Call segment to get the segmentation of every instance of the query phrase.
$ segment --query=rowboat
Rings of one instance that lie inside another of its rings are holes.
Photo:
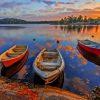
[[[17,62],[23,58],[28,52],[28,46],[24,45],[26,46],[22,45],[16,45],[10,48],[10,49],[6,51],[2,54],[1,53],[0,59],[4,67],[9,67]]]
[[[41,80],[42,78],[45,82],[45,84],[51,83],[57,79],[57,76],[58,78],[60,74],[63,70],[64,72],[64,61],[61,54],[58,49],[49,50],[45,48],[39,53],[39,54],[36,58],[33,64],[34,68],[34,70],[36,73],[37,74],[41,77]]]
[[[1,72],[1,76],[8,77],[6,78],[11,78],[13,76],[23,68],[26,62],[28,57],[28,53],[27,52],[25,56],[24,54],[24,57],[20,60],[15,63],[9,67],[6,67],[2,66]]]
[[[78,46],[86,51],[99,57],[100,57],[100,44],[92,41],[90,40],[78,40]]]

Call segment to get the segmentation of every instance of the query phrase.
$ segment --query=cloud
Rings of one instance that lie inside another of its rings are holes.
[[[23,4],[24,3],[19,3],[11,2],[7,2],[0,5],[1,8],[10,8],[14,7],[18,5],[18,6]]]
[[[67,12],[74,12],[79,11],[79,9],[69,8],[67,8]]]
[[[64,5],[61,3],[56,3],[55,6],[58,7],[62,7]]]
[[[99,7],[100,7],[100,2],[84,2],[80,3],[81,8],[79,9],[93,9]]]
[[[54,5],[59,6],[61,4],[73,4],[79,1],[77,0],[44,0],[42,1],[48,5],[51,5],[56,4]]]
[[[48,5],[52,5],[56,3],[55,1],[51,1],[43,0],[44,3]]]
[[[20,2],[16,1],[18,2],[14,1],[10,1],[12,2],[4,2],[0,3],[0,8],[10,8],[23,5],[26,5],[32,2]]]
[[[33,2],[42,2],[44,0],[30,0]]]
[[[47,20],[45,19],[50,20],[59,20],[59,19],[64,17],[67,16],[65,17],[72,15],[73,15],[77,16],[81,14],[81,15],[86,16],[86,15],[89,16],[97,17],[100,16],[100,2],[97,2],[92,0],[88,0],[88,3],[86,0],[82,1],[84,0],[1,0],[0,3],[0,17],[16,17],[14,18],[18,17],[29,20]]]
[[[99,7],[94,8],[100,10],[100,7]]]
[[[50,1],[58,3],[60,2],[61,3],[67,3],[78,2],[80,0],[44,0],[46,1]]]
[[[100,7],[95,7],[97,8],[93,8],[95,9],[93,10],[100,11]]]
[[[64,8],[55,8],[50,11],[52,12],[62,12],[66,9]]]

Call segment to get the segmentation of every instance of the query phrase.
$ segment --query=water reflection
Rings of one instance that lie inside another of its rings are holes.
[[[0,26],[0,30],[3,29],[14,30],[18,29],[16,30],[19,30],[27,27],[23,26],[10,26],[6,25],[8,26]]]
[[[0,32],[0,54],[9,48],[13,45],[18,44],[28,45],[29,47],[29,54],[28,59],[25,65],[25,66],[22,67],[22,69],[11,77],[12,80],[17,80],[24,83],[25,82],[36,85],[37,84],[44,84],[41,82],[36,81],[39,80],[40,80],[37,75],[35,75],[33,67],[33,64],[34,60],[39,53],[44,47],[52,49],[56,48],[56,46],[57,46],[55,41],[56,39],[60,39],[60,43],[59,48],[61,53],[63,57],[65,62],[64,77],[64,82],[62,78],[58,79],[54,84],[53,82],[53,86],[58,86],[58,87],[62,86],[63,83],[63,89],[82,95],[85,94],[86,96],[87,91],[92,90],[94,86],[99,86],[100,84],[100,66],[93,63],[92,63],[83,57],[79,52],[76,47],[77,45],[77,38],[84,39],[88,38],[89,39],[100,43],[100,26],[83,26],[77,27],[79,26],[73,26],[73,28],[69,26],[62,26],[44,25],[26,25],[24,26],[28,28],[22,28],[18,30],[17,28],[13,30],[14,29],[2,29]],[[33,38],[37,39],[35,40],[37,41],[33,42]]]
[[[83,33],[87,31],[89,32],[94,30],[94,32],[98,32],[99,28],[99,26],[98,25],[94,26],[90,25],[89,27],[89,25],[85,26],[79,25],[81,26],[73,26],[75,25],[71,26],[66,26],[68,25],[64,26],[60,25],[62,26],[57,26],[59,27],[55,26],[55,28],[59,28],[63,31],[70,32],[77,31],[77,33],[79,33],[83,32]]]
[[[92,62],[98,65],[100,65],[100,57],[96,56],[96,55],[89,52],[88,52],[80,47],[81,46],[77,46],[77,47],[79,51],[87,60]]]

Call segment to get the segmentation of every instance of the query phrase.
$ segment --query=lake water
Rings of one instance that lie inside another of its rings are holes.
[[[32,63],[33,65],[34,60],[37,55],[44,47],[49,48],[56,48],[57,44],[56,43],[56,39],[59,39],[60,41],[59,48],[64,59],[65,63],[64,76],[64,80],[60,80],[63,84],[62,88],[69,91],[82,95],[87,95],[91,89],[92,90],[94,87],[95,86],[100,86],[100,65],[96,64],[92,63],[94,62],[89,61],[81,55],[77,49],[77,39],[89,39],[94,41],[100,43],[100,26],[83,26],[77,27],[79,26],[74,27],[66,26],[46,25],[41,25],[43,24],[37,25],[31,25],[25,24],[27,25],[0,25],[0,54],[2,53],[12,46],[18,44],[23,44],[28,45],[29,49],[29,54],[28,59],[24,67],[20,69],[21,70],[14,75],[13,75],[11,79],[16,80],[18,80],[31,83],[34,84],[34,76],[35,78],[34,71]],[[55,82],[57,83],[52,86],[56,86],[60,83]],[[32,41],[35,37],[36,41]],[[2,69],[2,64],[1,67]]]

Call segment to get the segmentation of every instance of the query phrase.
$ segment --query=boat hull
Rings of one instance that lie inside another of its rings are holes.
[[[59,54],[60,58],[61,56],[62,61],[61,66],[57,69],[53,71],[48,72],[47,70],[47,72],[43,71],[42,71],[36,66],[35,65],[36,60],[37,62],[37,57],[38,59],[40,54],[38,55],[33,64],[35,73],[40,76],[41,79],[45,81],[45,84],[48,84],[53,82],[59,77],[60,73],[62,73],[63,70],[64,72],[64,65],[65,67],[64,61],[62,57],[62,56],[58,50]],[[43,52],[45,50],[40,51]]]
[[[85,45],[86,44],[82,44],[80,40],[78,42],[78,46],[86,51],[96,55],[96,56],[100,57],[100,49],[93,48]]]
[[[12,65],[23,58],[25,54],[26,55],[28,52],[27,50],[24,54],[16,58],[12,59],[8,61],[4,61],[2,62],[5,67],[8,67]]]
[[[7,67],[3,66],[1,70],[1,75],[6,77],[9,78],[10,78],[22,69],[26,62],[28,57],[28,52],[25,56],[24,54],[24,57],[20,60],[9,67]]]
[[[45,81],[45,84],[49,84],[55,81],[60,75],[64,70],[63,68],[60,72],[53,75],[47,78],[40,77]]]
[[[35,66],[34,69],[36,74],[40,76],[39,77],[43,80],[44,80],[45,84],[49,84],[55,81],[59,76],[63,71],[64,73],[64,64],[61,69],[54,72],[53,74],[49,75],[49,77],[45,77],[42,72],[40,72]],[[51,71],[51,73],[52,73],[52,72]]]
[[[5,52],[1,55],[1,61],[4,67],[5,65],[6,68],[9,67],[22,59],[23,59],[23,58],[28,52],[28,46],[24,52],[16,57],[6,60],[2,60],[3,56],[8,52],[14,48],[16,47],[14,45],[13,47]]]

